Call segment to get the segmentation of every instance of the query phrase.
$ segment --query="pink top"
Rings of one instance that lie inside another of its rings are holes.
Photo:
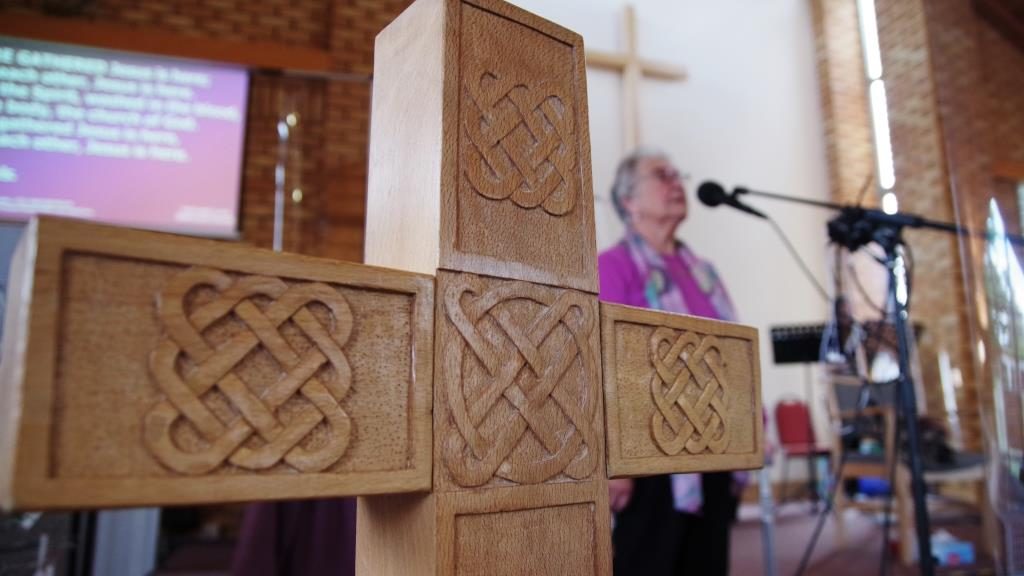
[[[646,308],[650,307],[645,294],[645,280],[633,260],[626,243],[620,243],[599,255],[598,264],[600,283],[599,299],[608,302]],[[677,253],[662,255],[670,281],[679,287],[690,315],[721,319],[709,295],[702,290],[690,269]]]

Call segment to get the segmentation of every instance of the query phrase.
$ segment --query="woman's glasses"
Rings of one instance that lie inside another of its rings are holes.
[[[687,182],[690,178],[689,174],[680,173],[677,169],[671,166],[658,166],[649,173],[640,176],[637,180],[642,180],[646,178],[656,178],[663,183],[669,184],[677,181],[682,182]]]

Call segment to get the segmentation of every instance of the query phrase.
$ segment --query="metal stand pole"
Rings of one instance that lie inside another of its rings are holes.
[[[900,372],[899,382],[900,406],[907,441],[912,493],[914,502],[920,573],[925,576],[933,576],[934,564],[931,551],[929,514],[927,506],[923,466],[921,458],[919,433],[917,423],[917,407],[916,394],[911,376],[908,331],[908,288],[903,258],[900,249],[902,242],[898,231],[883,244],[886,255],[886,266],[890,274],[889,291],[894,307],[896,333],[897,331]],[[894,466],[900,465],[897,457],[894,461]]]
[[[762,529],[763,560],[764,576],[777,576],[776,565],[774,539],[775,505],[773,500],[770,473],[770,462],[766,462],[765,467],[757,472],[758,476]]]

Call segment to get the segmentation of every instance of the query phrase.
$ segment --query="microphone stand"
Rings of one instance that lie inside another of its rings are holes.
[[[872,242],[877,243],[885,252],[884,262],[889,276],[889,296],[894,305],[895,326],[897,335],[900,375],[897,381],[899,398],[898,407],[905,426],[915,514],[920,573],[925,576],[933,576],[935,570],[930,538],[930,520],[926,500],[926,490],[916,410],[917,406],[916,395],[911,376],[908,334],[909,318],[908,304],[910,288],[902,255],[904,245],[903,232],[905,228],[933,229],[965,236],[989,236],[952,223],[931,220],[917,215],[900,213],[888,214],[879,210],[764,192],[757,192],[742,188],[735,188],[735,196],[748,195],[759,196],[835,210],[840,213],[828,222],[828,234],[832,241],[845,247],[852,252]],[[1005,234],[1006,240],[1024,247],[1024,236]],[[899,458],[893,458],[894,466],[899,465]]]

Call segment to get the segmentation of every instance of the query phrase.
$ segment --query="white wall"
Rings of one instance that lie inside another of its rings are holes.
[[[706,179],[716,179],[728,188],[736,185],[816,199],[829,198],[823,121],[819,99],[810,8],[805,0],[631,0],[636,9],[639,52],[644,57],[685,67],[690,75],[685,83],[644,80],[640,93],[642,143],[665,150],[685,172],[691,174],[691,214],[679,233],[697,252],[715,262],[736,303],[742,321],[760,329],[764,402],[770,412],[779,398],[788,394],[805,395],[805,367],[773,365],[768,329],[771,325],[820,322],[826,318],[826,305],[799,270],[767,223],[725,208],[710,210],[696,202],[695,187]],[[599,250],[619,240],[622,230],[607,198],[615,166],[623,154],[619,75],[594,69],[587,73]],[[588,49],[619,52],[624,46],[622,23],[625,0],[513,0],[516,4],[582,34]],[[767,200],[751,200],[780,223],[824,285],[825,281],[825,213],[814,209]],[[820,438],[824,439],[825,414],[819,408],[815,415]],[[818,389],[812,403],[820,407],[825,389]],[[793,466],[794,477],[805,467]]]

